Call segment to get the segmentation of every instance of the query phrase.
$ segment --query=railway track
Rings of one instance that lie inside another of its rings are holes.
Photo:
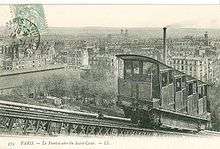
[[[172,131],[157,130],[151,129],[146,129],[140,128],[136,125],[132,123],[130,119],[105,115],[100,118],[99,114],[74,111],[53,108],[37,106],[5,101],[0,101],[0,133],[7,134],[11,134],[26,135],[30,134],[43,135],[75,135],[79,134],[94,135],[137,135],[160,136],[196,136],[202,134],[176,132]]]

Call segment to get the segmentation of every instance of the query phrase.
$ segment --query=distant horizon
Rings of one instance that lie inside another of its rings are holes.
[[[167,26],[177,28],[216,28],[216,29],[220,28],[220,5],[43,5],[45,13],[45,17],[47,21],[48,27],[72,27],[76,28],[85,27],[98,27],[121,28],[142,28],[146,27],[151,28],[157,28]],[[10,7],[6,5],[0,5],[0,26],[4,26],[12,17],[10,13]]]
[[[131,27],[123,27],[117,26],[119,27],[115,26],[79,26],[73,27],[75,26],[71,27],[72,26],[68,27],[56,26],[47,26],[50,28],[101,28],[99,27],[104,28],[118,28],[122,29],[131,28],[161,28],[161,29],[166,26],[156,27],[152,27],[148,26],[144,27],[135,27],[137,26]],[[194,27],[178,27],[180,28],[176,27],[167,27],[169,30],[169,28],[172,29],[220,29],[220,27],[218,28],[208,28]]]
[[[73,27],[69,26],[48,26],[48,28],[117,28],[124,29],[128,28],[126,29],[133,28],[161,28],[161,29],[166,26],[156,27],[152,27],[148,26],[144,27],[136,27],[138,26],[130,27],[126,27],[122,26],[124,27],[116,26],[71,26]],[[220,29],[220,27],[218,28],[210,28],[194,27],[166,27],[169,29],[212,29],[210,30]],[[0,24],[0,28],[3,28],[7,26],[1,25]]]
[[[126,29],[131,28],[161,28],[161,29],[166,26],[156,27],[149,27],[151,26],[147,27],[149,26],[143,27],[135,27],[137,26],[131,27],[123,27],[117,26],[119,27],[113,26],[71,26],[73,27],[69,26],[67,27],[65,26],[48,26],[48,28],[117,28],[124,29],[128,28]],[[216,29],[220,29],[220,27],[218,28],[208,28],[192,27],[181,27],[177,28],[171,27],[166,27],[169,29],[211,29],[215,30]],[[1,25],[0,28],[7,27],[2,25]]]

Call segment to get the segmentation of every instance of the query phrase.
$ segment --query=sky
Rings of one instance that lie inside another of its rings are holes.
[[[44,5],[44,8],[47,21],[49,27],[79,27],[94,26],[117,27],[160,27],[164,26],[175,27],[203,28],[220,28],[220,5]],[[3,26],[11,17],[9,6],[5,5],[0,5],[0,26]]]

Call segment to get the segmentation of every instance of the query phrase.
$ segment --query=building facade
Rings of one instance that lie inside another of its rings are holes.
[[[211,59],[211,58],[193,57],[173,57],[169,63],[169,65],[176,69],[194,77],[203,81],[208,82],[214,82],[216,81],[215,70],[215,60]]]
[[[168,56],[168,65],[169,65],[176,69],[194,77],[201,80],[209,83],[213,83],[216,82],[216,77],[217,57],[216,47],[210,44],[210,43],[208,39],[208,34],[206,31],[203,38],[194,38],[190,36],[185,37],[181,39],[171,42],[169,49]]]

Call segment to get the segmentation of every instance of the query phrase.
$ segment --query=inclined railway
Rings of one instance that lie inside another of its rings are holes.
[[[160,136],[200,136],[204,134],[201,132],[180,132],[172,130],[168,131],[155,129],[151,129],[141,128],[136,124],[132,123],[130,119],[126,118],[116,117],[106,115],[102,115],[94,113],[81,112],[61,109],[38,106],[25,104],[6,101],[0,101],[0,133],[4,134],[21,135],[50,135],[54,136],[61,135],[112,135],[117,136],[126,135],[130,136],[135,135]],[[206,131],[205,135],[210,135],[214,133]]]

